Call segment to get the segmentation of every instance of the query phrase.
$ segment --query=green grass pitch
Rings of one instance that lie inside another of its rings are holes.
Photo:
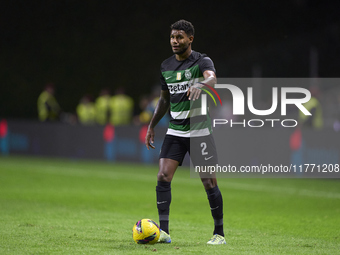
[[[172,198],[170,221],[172,244],[138,245],[132,241],[132,228],[135,222],[142,218],[150,218],[158,221],[155,197],[156,175],[158,168],[154,165],[128,164],[19,157],[0,157],[0,254],[340,254],[340,180],[292,179],[219,179],[219,184],[224,200],[224,220],[227,245],[213,246],[206,245],[207,240],[212,236],[213,224],[206,195],[200,180],[191,178],[187,168],[179,168],[172,183]]]

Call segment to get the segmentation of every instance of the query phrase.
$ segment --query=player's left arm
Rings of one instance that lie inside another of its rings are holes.
[[[217,82],[217,80],[215,72],[211,70],[207,70],[203,72],[203,74],[204,80],[199,83],[197,83],[190,87],[187,93],[189,100],[193,100],[193,101],[199,98],[200,95],[202,90],[199,88],[201,88],[205,85],[202,84],[206,84],[211,86],[214,87],[214,86]]]

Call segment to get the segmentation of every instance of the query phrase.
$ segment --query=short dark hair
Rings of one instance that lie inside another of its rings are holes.
[[[174,23],[170,26],[171,30],[182,30],[189,36],[194,36],[194,27],[191,22],[187,21],[183,19],[180,20]]]

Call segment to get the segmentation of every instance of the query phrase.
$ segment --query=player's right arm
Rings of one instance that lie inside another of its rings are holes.
[[[150,148],[154,149],[156,147],[152,145],[154,142],[154,137],[155,133],[154,132],[154,128],[157,124],[167,112],[169,110],[170,104],[170,94],[168,90],[161,90],[161,94],[153,115],[150,122],[145,139],[145,144],[148,150]]]

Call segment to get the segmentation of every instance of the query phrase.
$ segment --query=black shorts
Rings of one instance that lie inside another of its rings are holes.
[[[213,136],[211,135],[199,137],[195,137],[189,138],[185,137],[181,137],[170,135],[166,135],[161,149],[159,158],[167,158],[175,160],[179,162],[179,165],[182,165],[183,160],[187,152],[189,153],[193,166],[205,166],[216,165],[218,162],[216,147],[214,141]]]

